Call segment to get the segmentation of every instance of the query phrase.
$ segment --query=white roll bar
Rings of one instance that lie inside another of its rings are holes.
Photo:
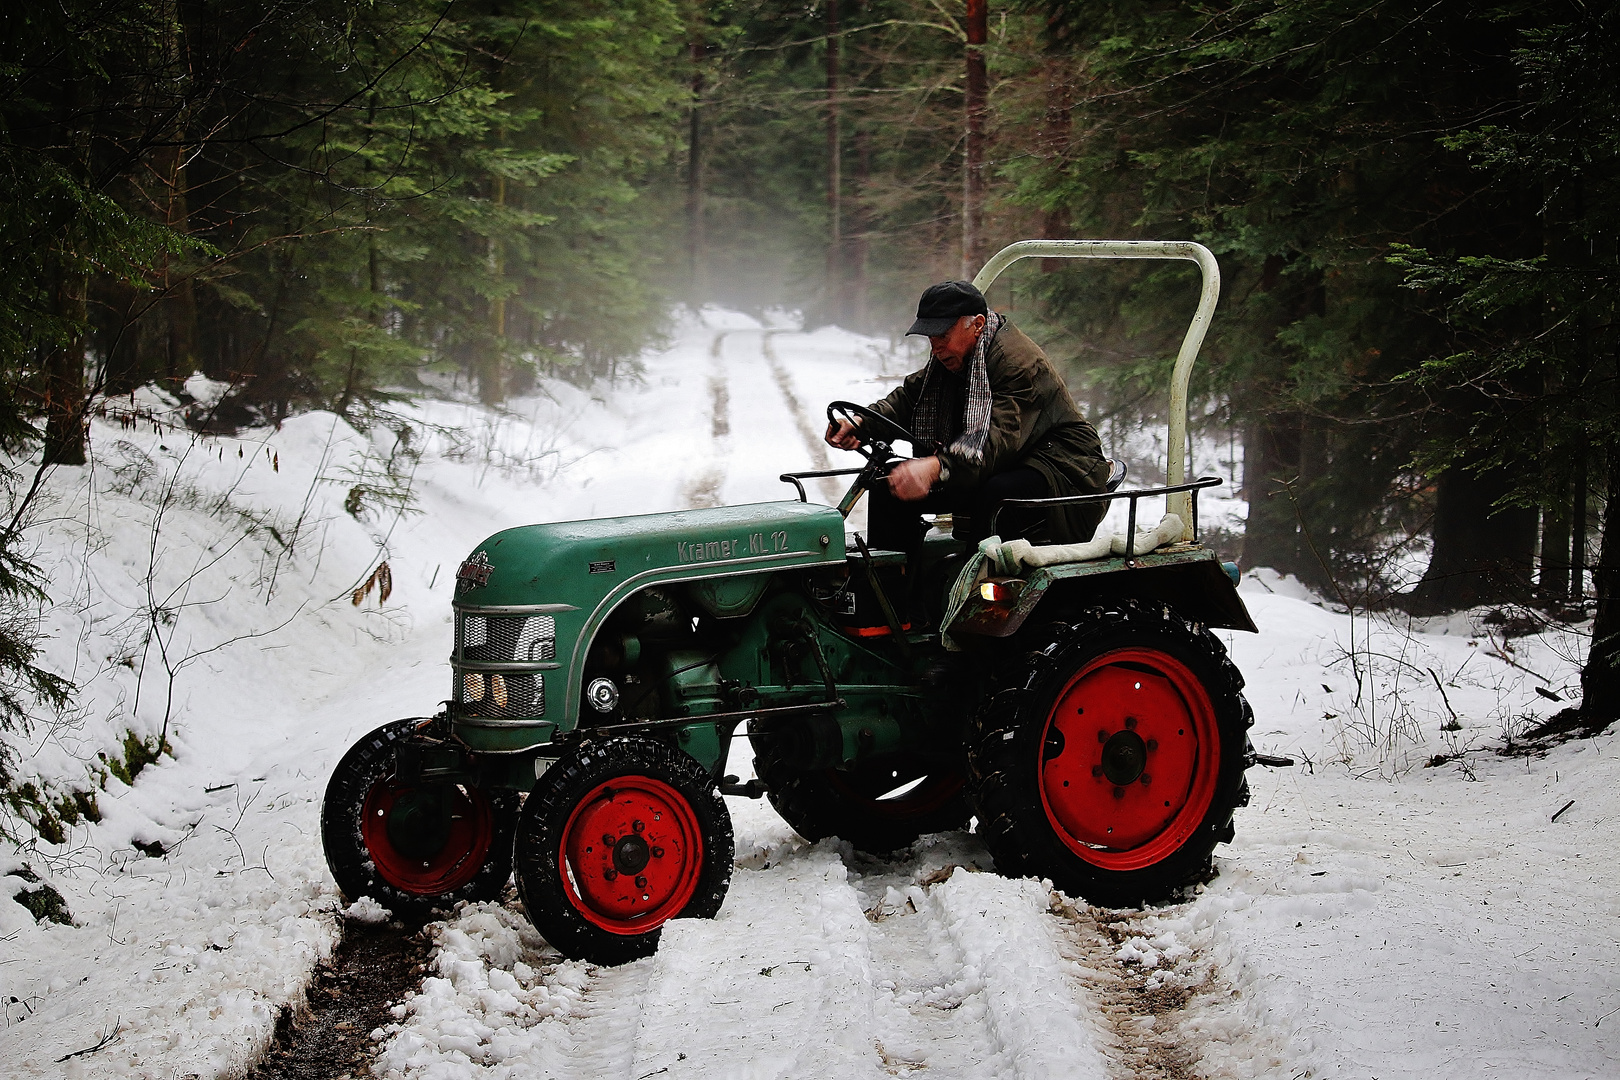
[[[1220,270],[1211,252],[1200,243],[1180,241],[1023,240],[1009,245],[995,254],[976,275],[972,284],[984,293],[1006,268],[1022,258],[1165,259],[1192,261],[1200,267],[1202,280],[1199,302],[1180,349],[1172,374],[1167,455],[1168,487],[1184,483],[1187,475],[1187,421],[1188,391],[1191,369],[1211,321],[1220,290]],[[1167,496],[1168,511],[1178,513],[1186,526],[1183,539],[1192,540],[1191,493],[1184,492]]]

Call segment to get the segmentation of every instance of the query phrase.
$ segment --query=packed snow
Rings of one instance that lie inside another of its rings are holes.
[[[468,906],[434,927],[430,972],[376,1035],[375,1075],[398,1078],[763,1076],[1106,1077],[1610,1076],[1620,1053],[1620,975],[1614,955],[1620,774],[1610,734],[1534,756],[1501,756],[1492,749],[1574,691],[1582,642],[1567,632],[1509,638],[1476,613],[1418,622],[1337,610],[1292,580],[1256,570],[1240,586],[1261,633],[1222,633],[1247,679],[1259,749],[1298,758],[1295,768],[1249,771],[1254,794],[1214,880],[1185,902],[1126,913],[1087,908],[1035,881],[1001,879],[971,833],[930,836],[892,862],[797,838],[764,802],[732,797],[739,865],[718,919],[670,924],[656,956],[612,970],[563,959],[534,932],[516,901]],[[396,406],[410,441],[382,422],[363,433],[327,413],[220,439],[153,422],[183,406],[146,390],[94,424],[95,464],[51,473],[34,538],[54,596],[45,661],[79,684],[78,709],[17,742],[22,774],[56,797],[104,778],[99,821],[0,855],[0,1076],[232,1077],[247,1070],[338,938],[341,919],[387,919],[373,901],[340,899],[319,851],[318,802],[335,760],[361,734],[395,717],[431,714],[448,691],[449,595],[455,566],[489,532],[523,523],[792,497],[777,473],[853,461],[818,442],[827,400],[878,398],[919,359],[911,346],[713,310],[686,317],[633,384],[587,390],[556,382],[499,410],[447,399]],[[83,763],[120,751],[126,729],[174,750],[128,783]],[[38,923],[19,902],[23,866],[65,897],[74,924]],[[1116,445],[1142,480],[1157,474],[1152,433]],[[1228,489],[1201,502],[1201,519],[1236,528],[1244,510]],[[1233,475],[1218,446],[1199,445],[1194,472]],[[186,392],[204,403],[219,389],[198,376]],[[385,602],[374,570],[386,559],[393,581]]]

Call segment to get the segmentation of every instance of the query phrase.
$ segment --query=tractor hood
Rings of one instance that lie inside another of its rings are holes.
[[[455,592],[456,644],[451,660],[455,675],[452,708],[460,731],[476,749],[494,752],[521,750],[578,724],[585,658],[602,623],[632,594],[656,584],[693,581],[716,615],[744,615],[760,597],[765,575],[779,570],[844,562],[844,520],[837,510],[821,505],[786,501],[668,513],[534,525],[505,530],[487,538],[458,569]]]
[[[682,580],[844,561],[844,520],[835,509],[815,504],[784,501],[664,513],[533,525],[505,530],[488,537],[458,571],[455,593],[456,607],[566,605],[588,613],[611,594],[627,593],[660,580]]]

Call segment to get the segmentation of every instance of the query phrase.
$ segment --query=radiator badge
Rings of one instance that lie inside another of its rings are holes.
[[[468,589],[486,586],[493,569],[485,552],[481,550],[460,565],[456,575],[457,581]]]

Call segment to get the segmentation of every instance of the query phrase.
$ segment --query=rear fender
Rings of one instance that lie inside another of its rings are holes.
[[[1231,577],[1214,552],[1201,547],[1188,546],[1129,558],[1118,557],[1037,568],[1022,579],[998,579],[1000,597],[991,600],[978,592],[971,593],[945,629],[948,634],[1000,638],[1014,635],[1035,613],[1128,599],[1166,604],[1189,621],[1211,627],[1258,632]]]

